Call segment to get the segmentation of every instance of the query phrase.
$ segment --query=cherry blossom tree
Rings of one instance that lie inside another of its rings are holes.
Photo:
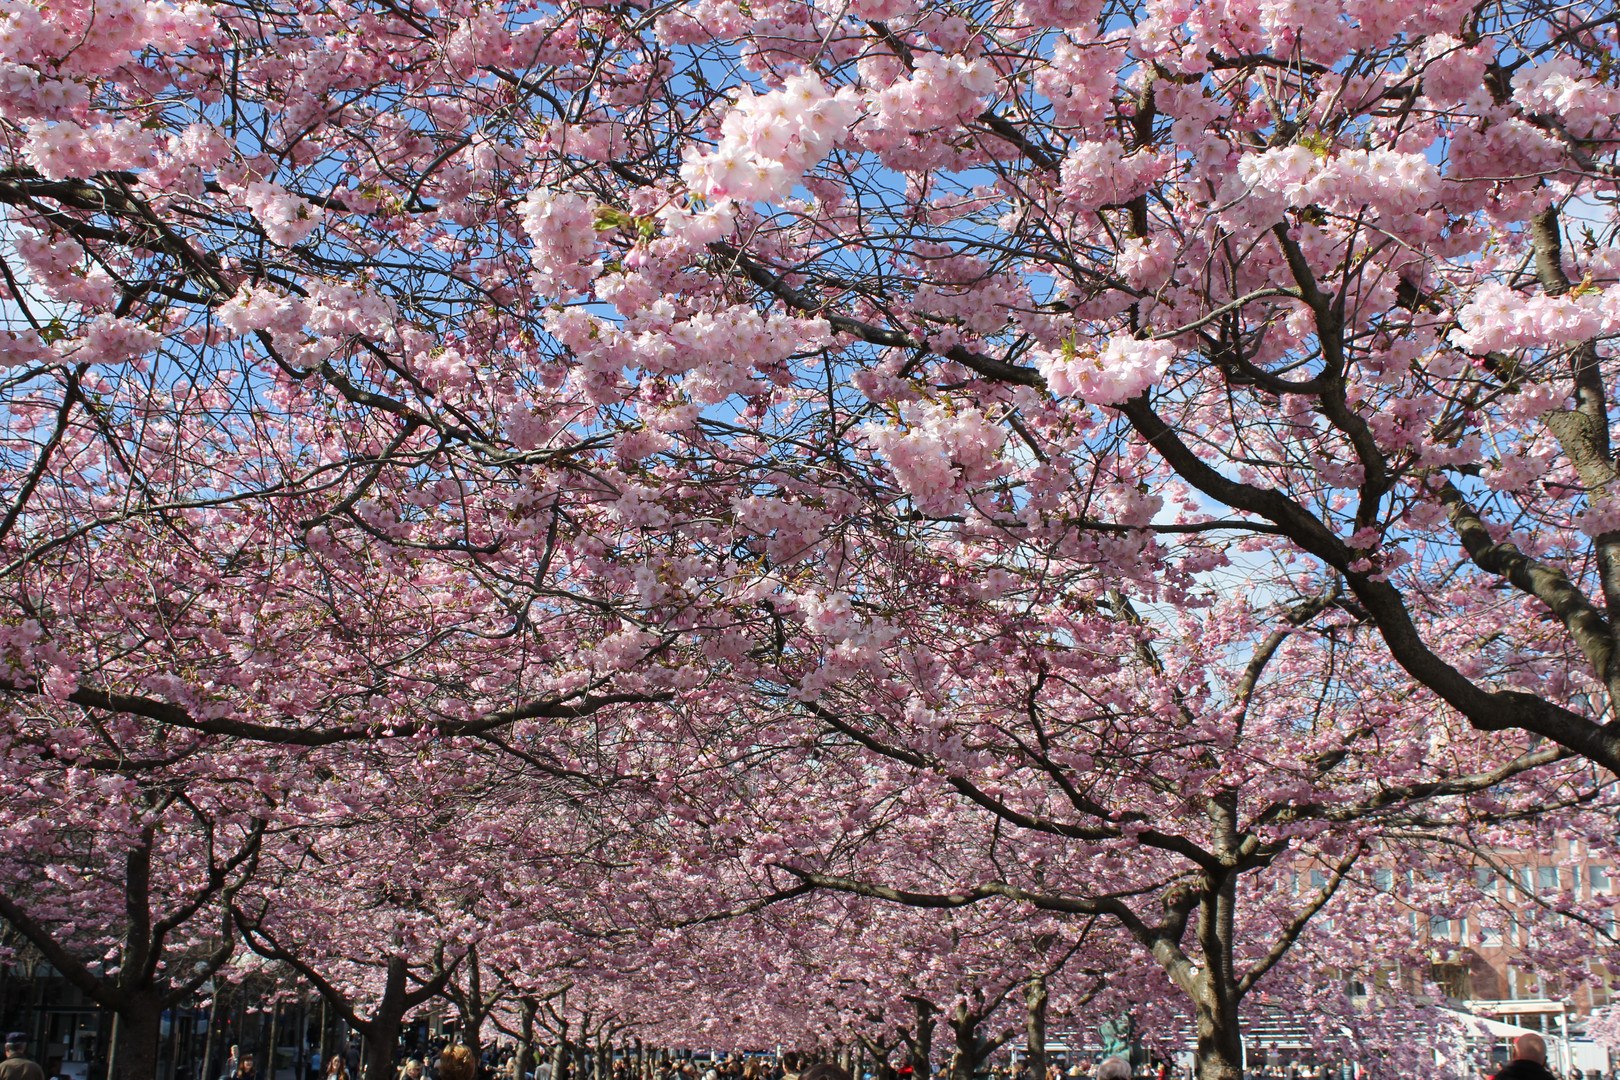
[[[161,1016],[168,1009],[189,1002],[231,956],[236,942],[229,925],[229,903],[254,874],[265,830],[274,812],[258,791],[245,793],[196,777],[168,775],[156,782],[129,759],[96,759],[94,746],[69,747],[61,758],[45,748],[14,740],[8,747],[0,891],[0,916],[80,992],[118,1017],[115,1057],[122,1077],[152,1076],[156,1067]]]
[[[515,844],[486,815],[433,832],[479,867],[556,867],[575,895],[530,877],[480,915],[464,888],[437,893],[421,933],[402,915],[394,996],[354,961],[399,922],[366,923],[352,896],[387,897],[405,853],[373,830],[307,909],[262,884],[233,899],[240,933],[327,980],[330,1000],[401,1000],[442,980],[494,913],[590,940],[788,903],[813,885],[913,903],[1104,918],[1196,1014],[1208,1076],[1238,1072],[1237,1006],[1302,943],[1366,860],[1414,844],[1514,844],[1607,811],[1620,755],[1620,641],[1609,395],[1620,315],[1614,10],[1598,2],[1157,0],[555,3],[14,1],[1,14],[6,408],[0,450],[4,734],[106,779],[114,743],[158,771],[190,760],[337,828],[389,804],[437,807],[457,776],[539,789],[525,809],[544,816],[567,791],[584,807]],[[334,844],[299,828],[275,851],[276,880],[310,880],[298,853]],[[404,798],[374,778],[407,774],[414,751],[434,776]],[[616,863],[562,866],[617,829]],[[1282,882],[1311,864],[1327,879],[1298,903]],[[695,836],[670,864],[645,847]]]

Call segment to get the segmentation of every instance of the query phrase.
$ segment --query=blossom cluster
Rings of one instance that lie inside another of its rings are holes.
[[[154,158],[154,134],[129,119],[93,125],[87,129],[71,119],[48,124],[37,120],[29,124],[23,151],[29,163],[48,179],[84,178],[103,170],[133,170],[145,168]]]
[[[317,284],[306,297],[289,296],[268,287],[244,288],[218,308],[217,323],[227,335],[238,335],[267,330],[286,359],[299,366],[313,366],[330,357],[350,336],[363,335],[378,341],[392,343],[400,340],[399,313],[392,299],[343,282]]]
[[[680,176],[693,192],[709,200],[731,199],[743,203],[774,199],[783,196],[843,138],[858,112],[855,92],[847,87],[831,94],[816,74],[806,73],[787,78],[782,89],[756,96],[749,87],[739,88],[736,103],[722,121],[720,142],[711,153],[688,147]]]
[[[83,105],[89,96],[82,82],[72,79],[42,77],[38,70],[8,61],[0,61],[0,116],[20,121],[36,118],[65,118],[65,114]]]
[[[115,305],[119,292],[117,284],[100,264],[87,264],[86,251],[78,242],[66,237],[53,237],[44,232],[19,227],[12,234],[12,247],[26,266],[29,279],[54,301],[81,305],[85,308],[107,308]]]
[[[1319,205],[1351,211],[1364,206],[1380,214],[1413,213],[1435,203],[1441,183],[1438,168],[1422,154],[1387,150],[1350,150],[1324,157],[1311,149],[1298,144],[1242,155],[1232,180],[1238,186],[1222,192],[1228,199],[1244,194],[1259,196],[1245,201],[1241,213],[1253,221],[1277,220],[1285,208]]]
[[[271,241],[284,247],[291,247],[301,242],[322,223],[326,211],[299,196],[292,194],[274,182],[266,180],[256,180],[248,183],[241,191],[240,198],[258,221]]]
[[[1563,296],[1522,295],[1500,282],[1486,282],[1458,312],[1459,329],[1453,332],[1451,342],[1459,348],[1475,353],[1562,344],[1620,332],[1620,285]]]
[[[1529,113],[1558,115],[1576,137],[1586,139],[1611,137],[1620,121],[1620,90],[1594,77],[1587,67],[1571,56],[1559,55],[1519,73],[1514,78],[1513,100]]]
[[[20,331],[0,330],[0,369],[8,369],[21,366],[56,362],[61,358],[41,337],[34,329],[25,329]]]
[[[773,563],[780,565],[804,559],[821,539],[822,534],[832,519],[824,510],[782,498],[750,496],[733,498],[732,504],[738,523],[757,535],[764,537],[765,551]]]
[[[899,142],[913,133],[957,124],[981,112],[983,97],[996,89],[995,71],[987,61],[929,52],[916,56],[909,78],[896,80],[873,94],[870,113],[862,125],[863,143],[873,150]]]
[[[733,395],[748,395],[760,389],[755,377],[761,373],[784,379],[783,363],[794,353],[822,348],[830,341],[830,328],[824,320],[799,318],[777,312],[764,317],[752,306],[739,305],[678,319],[665,301],[621,325],[588,313],[580,307],[567,307],[549,314],[546,329],[576,357],[587,395],[600,402],[622,398],[621,373],[627,366],[654,376],[681,376],[680,389],[697,405],[713,405]],[[679,414],[695,419],[695,413]]]
[[[1077,43],[1063,36],[1054,43],[1050,63],[1042,67],[1035,75],[1035,90],[1051,102],[1055,121],[1066,126],[1096,130],[1105,123],[1118,78],[1118,58],[1111,49],[1099,43]]]
[[[1116,405],[1135,397],[1162,379],[1176,353],[1175,345],[1166,341],[1140,340],[1127,335],[1112,336],[1101,353],[1085,348],[1067,346],[1054,350],[1037,350],[1036,364],[1053,393],[1060,396],[1077,396],[1093,404]]]
[[[531,192],[520,205],[523,227],[533,244],[529,257],[536,269],[535,284],[543,295],[566,294],[586,289],[601,272],[603,262],[597,257],[596,204],[594,200],[569,192],[556,193],[540,187]]]
[[[150,47],[174,53],[211,38],[218,26],[208,5],[197,1],[178,6],[164,0],[54,0],[46,4],[10,2],[0,10],[0,60],[32,65],[49,63],[66,75],[104,74],[127,62],[135,51]]]
[[[1064,159],[1060,172],[1060,189],[1066,206],[1075,212],[1088,213],[1105,206],[1121,204],[1145,192],[1161,173],[1164,163],[1155,155],[1146,152],[1127,154],[1117,139],[1079,142]]]
[[[908,401],[898,405],[905,426],[869,424],[862,428],[876,450],[886,459],[899,484],[923,513],[948,514],[961,510],[971,488],[1005,474],[1008,466],[999,456],[1006,439],[1006,430],[988,420],[980,410],[971,407],[954,411],[942,404]]]

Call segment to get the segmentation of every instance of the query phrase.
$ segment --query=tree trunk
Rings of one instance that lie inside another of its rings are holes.
[[[216,1080],[211,1074],[213,1062],[215,1035],[222,995],[217,989],[209,1008],[207,1025],[205,1032],[202,1067],[197,1080]]]
[[[137,1000],[120,1011],[117,1041],[117,1072],[113,1080],[153,1080],[157,1075],[160,1024],[162,1009],[157,1001]]]
[[[461,1019],[462,1033],[461,1041],[471,1051],[475,1062],[482,1063],[482,1051],[481,1034],[486,1011],[482,992],[480,967],[476,945],[471,945],[468,950],[465,964],[467,987],[464,995],[458,994],[456,1000]]]
[[[324,1071],[330,1068],[331,1026],[329,1016],[329,1004],[324,996],[320,1000],[319,1041],[319,1063],[318,1068],[324,1077]]]
[[[261,1059],[261,1066],[260,1075],[267,1080],[275,1080],[276,1074],[276,1049],[279,1038],[280,1016],[280,1002],[278,997],[273,999],[272,1010],[267,1039],[268,1045],[266,1053]]]
[[[305,1080],[308,1072],[307,1061],[309,1008],[304,992],[300,988],[297,1027],[297,1034],[294,1071],[296,1080]]]
[[[534,1047],[535,1021],[539,1004],[532,998],[523,998],[522,1003],[520,1038],[516,1055],[516,1080],[528,1080],[528,1075],[534,1068]]]
[[[472,1009],[463,1014],[462,1033],[461,1041],[471,1051],[475,1062],[482,1062],[482,1045],[481,1038],[482,1016]]]
[[[1047,1069],[1046,1038],[1048,998],[1048,991],[1045,973],[1033,974],[1026,986],[1026,1065],[1029,1080],[1045,1080]]]
[[[955,1046],[952,1062],[953,1080],[972,1080],[978,1061],[981,1045],[977,1035],[981,1018],[977,1012],[970,1010],[966,1003],[962,1002],[957,1005],[950,1023],[954,1036]]]
[[[560,1023],[556,1043],[553,1049],[552,1074],[551,1080],[566,1080],[568,1061],[568,1026],[565,1021]]]
[[[395,1080],[395,1058],[401,1018],[378,1016],[372,1020],[366,1033],[366,1080]]]
[[[932,1033],[938,1010],[933,1004],[917,997],[914,1001],[916,1020],[915,1033],[911,1041],[914,1073],[914,1080],[927,1080],[931,1073]]]
[[[1243,1080],[1243,1046],[1236,1001],[1231,996],[1209,992],[1197,1001],[1197,1025],[1198,1080]]]

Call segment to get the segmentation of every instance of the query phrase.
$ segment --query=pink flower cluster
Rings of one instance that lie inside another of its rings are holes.
[[[1174,236],[1162,233],[1150,239],[1129,238],[1122,241],[1115,259],[1115,269],[1125,281],[1135,289],[1157,289],[1168,281],[1174,270],[1177,247]]]
[[[83,246],[66,236],[52,238],[46,233],[19,227],[12,235],[13,248],[26,265],[29,279],[54,301],[81,305],[87,308],[107,308],[116,304],[119,293],[118,285],[103,266],[88,261]]]
[[[133,52],[150,46],[173,54],[210,38],[218,26],[207,4],[195,2],[179,6],[165,2],[148,3],[143,0],[53,0],[40,4],[16,2],[6,4],[0,17],[0,59],[33,65],[51,63],[65,74],[90,75],[107,73],[128,62]]]
[[[772,200],[788,193],[846,134],[858,111],[855,92],[846,87],[831,95],[817,75],[809,73],[788,77],[782,89],[757,96],[747,86],[739,89],[736,103],[722,121],[720,142],[711,153],[688,147],[680,175],[691,190],[709,200],[731,199],[743,203]]]
[[[274,243],[286,247],[291,247],[301,242],[321,224],[326,212],[302,197],[291,194],[273,181],[258,180],[247,183],[238,196],[259,222],[268,238]]]
[[[1488,63],[1494,54],[1494,43],[1487,39],[1468,49],[1461,40],[1449,34],[1432,34],[1424,40],[1422,49],[1421,88],[1425,96],[1437,104],[1448,105],[1471,101],[1478,95],[1489,95],[1483,83]]]
[[[286,359],[297,366],[313,366],[332,355],[346,339],[359,335],[390,343],[400,340],[397,306],[386,297],[343,283],[321,283],[311,290],[308,297],[286,296],[264,287],[243,289],[218,309],[217,323],[229,336],[268,330]]]
[[[86,178],[101,170],[132,170],[146,168],[153,159],[154,135],[132,120],[124,120],[94,125],[88,130],[70,119],[51,124],[35,121],[29,125],[23,151],[29,163],[48,179]]]
[[[803,559],[821,541],[823,531],[833,519],[825,511],[781,498],[751,496],[733,498],[732,503],[738,523],[753,533],[765,537],[765,551],[774,564],[786,564]]]
[[[158,348],[162,340],[160,335],[132,320],[103,314],[98,316],[85,328],[82,336],[66,346],[62,351],[71,362],[79,364],[119,364],[134,361]]]
[[[895,81],[873,95],[870,114],[862,126],[863,141],[869,148],[881,150],[885,145],[898,143],[913,133],[951,126],[982,111],[982,99],[996,87],[995,71],[987,61],[929,52],[916,56],[910,77]]]
[[[1348,211],[1365,206],[1380,214],[1412,213],[1432,205],[1438,197],[1440,178],[1438,169],[1422,154],[1383,150],[1350,150],[1324,158],[1304,146],[1295,145],[1242,155],[1234,178],[1237,186],[1223,190],[1223,198],[1241,198],[1245,187],[1249,196],[1239,213],[1254,223],[1277,220],[1285,208],[1318,204]]]
[[[270,289],[256,287],[243,289],[219,307],[216,317],[218,324],[231,335],[239,335],[259,330],[269,331],[275,334],[294,334],[302,329],[307,315],[307,305],[303,299],[283,295]]]
[[[1118,80],[1118,57],[1111,49],[1096,43],[1079,44],[1060,36],[1053,45],[1050,63],[1036,70],[1034,89],[1052,103],[1054,121],[1064,125],[1097,130],[1105,121]]]
[[[542,293],[567,296],[573,292],[587,289],[602,270],[602,261],[596,257],[598,233],[595,224],[596,204],[594,200],[569,192],[555,193],[541,187],[531,192],[520,205],[523,227],[533,244],[530,255],[536,270],[535,285]]]
[[[1062,28],[1089,29],[1094,26],[1103,6],[1100,0],[1020,0],[1017,18],[1032,25]]]
[[[1064,159],[1060,173],[1060,189],[1066,206],[1075,212],[1088,213],[1101,207],[1123,203],[1143,193],[1161,174],[1163,164],[1157,156],[1146,152],[1126,155],[1118,140],[1079,142]]]
[[[38,71],[9,61],[0,61],[0,116],[19,121],[37,117],[57,118],[83,105],[88,97],[85,85],[73,79],[42,78]]]
[[[20,331],[0,331],[0,370],[42,363],[53,363],[60,360],[60,356],[44,342],[37,332],[31,329]]]
[[[949,514],[961,509],[970,489],[1006,473],[1007,465],[999,458],[1007,433],[974,407],[953,412],[943,405],[909,401],[899,404],[905,427],[868,424],[862,429],[878,452],[886,458],[900,486],[924,513]]]
[[[735,0],[699,0],[659,15],[654,25],[659,40],[670,45],[694,45],[741,33],[748,26],[748,20]]]
[[[713,405],[733,395],[750,395],[760,389],[755,377],[759,372],[785,380],[784,363],[794,353],[826,346],[831,332],[825,320],[798,318],[776,312],[767,317],[745,304],[677,319],[666,303],[640,313],[622,326],[572,306],[550,314],[546,329],[573,353],[579,364],[587,395],[601,402],[624,397],[620,374],[628,366],[656,376],[681,375],[681,388],[697,405]],[[680,425],[664,425],[663,430],[677,430]]]
[[[1458,311],[1459,329],[1450,336],[1455,347],[1474,353],[1560,344],[1620,332],[1620,284],[1602,290],[1552,297],[1541,295],[1523,296],[1498,281],[1481,285],[1470,302]]]
[[[1528,114],[1556,114],[1576,137],[1588,139],[1611,136],[1620,120],[1620,90],[1592,77],[1591,71],[1573,56],[1558,55],[1545,62],[1515,75],[1513,98]]]
[[[1165,341],[1139,340],[1127,335],[1115,335],[1100,354],[1080,349],[1040,350],[1036,353],[1036,363],[1052,392],[1059,396],[1077,396],[1093,404],[1116,405],[1136,396],[1162,379],[1177,351],[1172,343]]]

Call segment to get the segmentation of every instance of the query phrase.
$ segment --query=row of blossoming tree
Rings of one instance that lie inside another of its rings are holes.
[[[0,689],[5,694],[0,917],[121,1023],[120,1069],[150,1075],[161,1015],[250,958],[295,973],[367,1039],[380,1078],[407,1017],[448,1001],[470,1031],[639,1032],[662,1045],[857,1042],[875,1055],[941,1051],[963,1077],[1010,1038],[1039,1045],[1047,1018],[1133,1011],[1167,1053],[1191,1030],[1204,1080],[1241,1076],[1243,1023],[1257,1002],[1310,1019],[1319,1038],[1397,1071],[1437,1067],[1422,975],[1439,957],[1429,921],[1468,907],[1502,935],[1537,913],[1520,964],[1567,989],[1614,960],[1612,898],[1498,888],[1525,851],[1613,853],[1620,758],[1620,517],[1608,396],[1620,323],[1620,15],[1601,1],[1474,0],[566,3],[397,0],[6,0],[0,7],[5,422],[0,434]]]

